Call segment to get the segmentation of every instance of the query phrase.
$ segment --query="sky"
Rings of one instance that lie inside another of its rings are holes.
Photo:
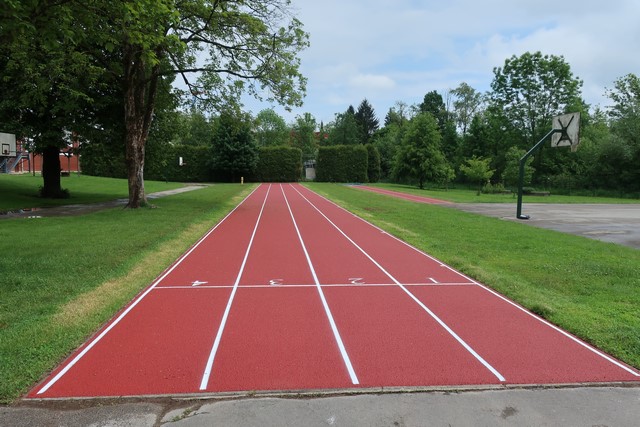
[[[640,1],[633,0],[409,0],[292,0],[292,10],[310,36],[311,46],[300,54],[302,74],[309,79],[304,106],[288,113],[283,108],[246,99],[245,105],[255,116],[261,109],[273,107],[289,124],[299,115],[309,112],[320,122],[328,123],[352,104],[355,109],[366,98],[373,107],[381,123],[390,107],[398,101],[411,105],[420,103],[426,93],[436,90],[442,95],[464,82],[481,92],[489,91],[493,75],[493,69],[504,65],[505,60],[514,55],[539,51],[543,54],[563,56],[576,77],[583,79],[582,96],[592,106],[607,106],[605,88],[612,88],[616,79],[630,73],[640,74]]]

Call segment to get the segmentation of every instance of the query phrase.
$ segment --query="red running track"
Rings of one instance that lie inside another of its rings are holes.
[[[262,184],[145,291],[29,394],[29,398],[48,398],[188,394],[230,391],[280,391],[383,387],[626,382],[640,381],[640,373],[542,320],[503,297],[353,215],[298,184]]]
[[[416,195],[375,187],[371,187],[363,185],[354,185],[353,188],[377,193],[416,202],[431,204],[447,205],[451,205],[453,203],[451,202],[439,199]]]

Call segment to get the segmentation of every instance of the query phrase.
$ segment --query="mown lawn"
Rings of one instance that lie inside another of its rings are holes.
[[[440,189],[433,189],[427,188],[422,190],[414,186],[398,184],[378,183],[374,184],[366,184],[371,186],[396,191],[459,203],[517,203],[517,198],[512,194],[483,194],[477,195],[477,190],[462,188]],[[552,193],[548,196],[541,196],[523,195],[523,203],[604,203],[619,204],[640,203],[640,199],[632,199],[604,197],[571,196],[561,195],[557,195]]]
[[[7,403],[23,394],[124,305],[145,287],[182,253],[248,194],[253,186],[234,184],[210,186],[199,190],[154,200],[155,209],[128,210],[117,208],[80,216],[29,219],[25,218],[0,219],[0,326],[0,402]],[[83,191],[112,195],[112,181],[93,178],[84,182],[84,177],[76,177],[88,185]]]
[[[47,207],[74,204],[81,204],[101,202],[123,198],[127,198],[128,194],[127,179],[102,178],[76,174],[61,178],[62,188],[68,189],[71,197],[67,199],[43,199],[39,197],[38,192],[43,183],[41,175],[33,176],[29,174],[14,175],[0,174],[0,211],[4,211],[40,207]],[[181,183],[169,183],[154,181],[145,181],[145,191],[149,193],[178,188],[185,185]]]
[[[410,202],[335,184],[308,183],[308,186],[396,236],[494,289],[565,329],[634,366],[640,368],[640,250],[533,227],[520,223],[502,220],[459,211],[454,208]],[[434,197],[438,193],[428,193]]]

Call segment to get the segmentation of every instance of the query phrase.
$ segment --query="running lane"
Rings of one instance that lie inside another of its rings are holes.
[[[211,391],[265,390],[295,390],[311,388],[341,388],[353,386],[347,366],[331,328],[330,321],[324,308],[309,265],[289,211],[281,184],[269,185],[269,193],[239,281],[239,286],[231,307],[228,320],[217,349],[212,350],[211,375],[202,383],[202,390]]]
[[[449,205],[453,203],[448,201],[433,198],[406,193],[374,187],[371,187],[363,185],[355,185],[351,188],[368,191],[403,199],[423,203],[432,204]]]
[[[440,262],[383,232],[377,228],[303,187],[295,186],[299,191],[339,229],[345,230],[354,243],[371,256],[399,285],[419,282],[425,275],[424,265],[433,273],[431,286],[403,286],[406,294],[415,301],[424,305],[453,330],[492,366],[505,377],[505,383],[530,384],[547,384],[597,382],[640,381],[638,371],[616,360],[552,325],[498,294],[454,271]],[[401,258],[406,257],[412,260],[410,264],[403,264]],[[467,283],[471,286],[455,286],[454,281],[458,284]],[[438,276],[438,272],[448,272],[443,276]]]
[[[474,354],[472,349],[466,348],[456,337],[397,286],[385,272],[377,266],[369,256],[356,248],[331,222],[306,199],[311,193],[298,185],[286,186],[286,194],[324,291],[361,384],[366,387],[471,384],[489,384],[500,383],[499,374],[493,372]],[[387,236],[378,229],[348,230],[348,235],[355,234],[362,238],[371,233],[382,236]]]
[[[267,187],[259,187],[146,290],[51,374],[45,381],[30,392],[28,396],[40,398],[151,395],[199,392],[198,387],[210,348],[211,338],[215,332],[214,326],[220,323],[242,260],[250,239],[252,227],[256,220],[267,191]]]

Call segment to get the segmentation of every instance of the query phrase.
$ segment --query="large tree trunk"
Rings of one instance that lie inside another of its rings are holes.
[[[43,186],[41,192],[41,196],[45,198],[68,198],[68,193],[61,188],[61,179],[60,174],[61,170],[60,159],[59,155],[60,151],[58,147],[49,145],[45,147],[42,153],[43,160],[42,167]]]
[[[125,72],[124,103],[126,132],[125,136],[129,197],[127,208],[137,208],[148,205],[144,187],[144,174],[145,144],[148,136],[154,108],[157,90],[158,74],[159,66],[149,67],[142,56],[142,50],[133,45],[125,45],[124,65]]]

